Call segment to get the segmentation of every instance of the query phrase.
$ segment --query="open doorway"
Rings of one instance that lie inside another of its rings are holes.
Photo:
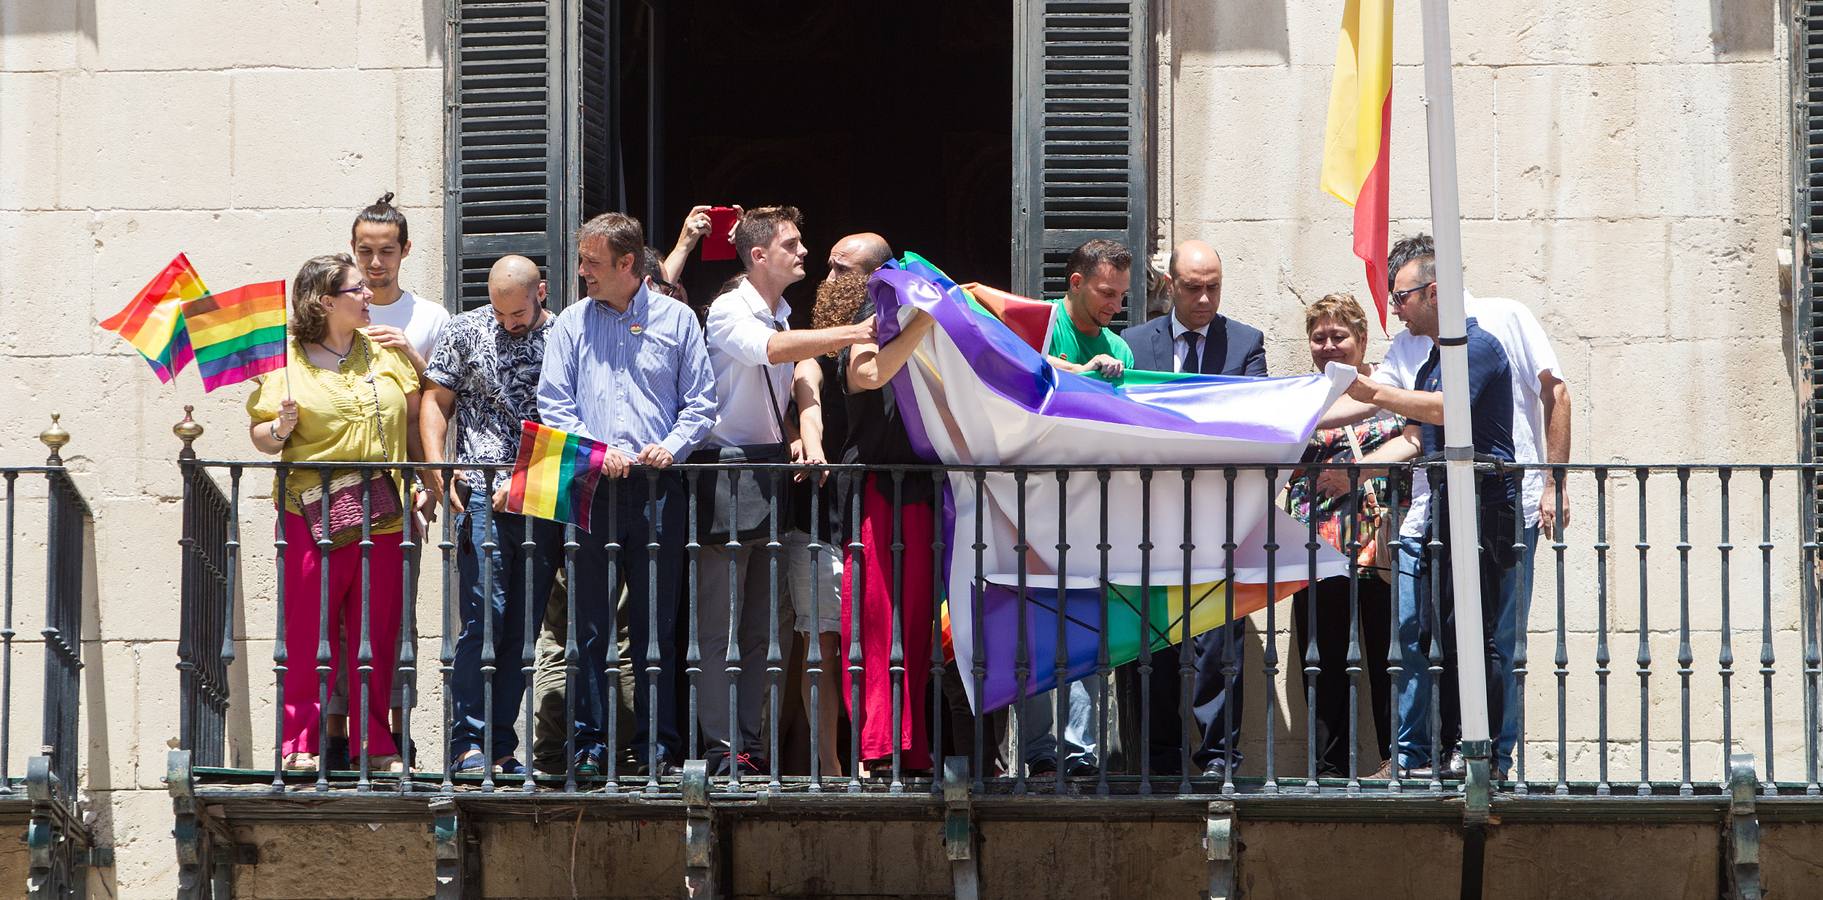
[[[975,0],[933,0],[913,7],[834,0],[758,4],[745,0],[699,0],[688,4],[620,2],[614,54],[616,123],[603,133],[618,136],[617,147],[584,147],[585,155],[619,152],[618,187],[626,209],[646,222],[649,242],[667,251],[692,204],[795,205],[805,214],[804,237],[811,254],[806,281],[786,293],[798,317],[806,317],[831,244],[845,233],[867,230],[883,233],[897,252],[916,250],[960,280],[1010,285],[1011,134],[1013,62],[1012,3]],[[703,263],[694,253],[683,280],[694,304],[706,304],[738,263]]]

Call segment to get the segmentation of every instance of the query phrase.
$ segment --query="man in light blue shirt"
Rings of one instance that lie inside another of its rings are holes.
[[[615,601],[624,583],[627,595],[632,667],[636,682],[634,746],[639,766],[660,774],[677,770],[684,752],[676,715],[678,576],[684,569],[686,499],[681,477],[664,471],[707,437],[717,409],[703,332],[689,307],[649,290],[637,272],[645,238],[638,220],[611,212],[592,219],[578,231],[580,270],[589,298],[564,310],[549,333],[538,394],[539,412],[545,425],[602,441],[610,446],[602,471],[610,478],[596,489],[589,533],[578,532],[570,615],[580,647],[577,690],[569,691],[574,711],[577,775],[598,775],[608,748],[603,727],[605,714],[612,715],[614,684],[605,680],[608,648],[615,642]],[[635,463],[648,467],[622,483]],[[646,550],[651,541],[659,545],[655,556]],[[611,559],[608,544],[619,545]]]

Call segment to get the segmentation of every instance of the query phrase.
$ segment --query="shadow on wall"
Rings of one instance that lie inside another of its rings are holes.
[[[1231,55],[1247,57],[1270,57],[1281,63],[1289,62],[1289,41],[1286,4],[1291,0],[1260,0],[1252,2],[1176,3],[1171,23],[1173,61],[1174,67],[1185,54],[1208,55]],[[1712,0],[1712,2],[1739,5],[1740,0]]]
[[[0,7],[0,36],[72,32],[80,31],[91,46],[97,42],[97,20],[94,0],[63,0],[59,2],[8,3]]]
[[[422,0],[424,32],[425,59],[429,61],[440,58],[444,49],[445,9],[447,0]]]
[[[1711,21],[1711,41],[1715,55],[1719,58],[1738,56],[1764,57],[1772,52],[1774,41],[1774,21],[1777,14],[1777,5],[1769,0],[1709,0]]]
[[[112,790],[131,786],[114,784],[109,728],[131,727],[108,713],[108,670],[103,652],[96,552],[85,553],[83,569],[81,648],[83,666],[81,672],[81,714],[86,738],[80,763],[87,776],[82,791],[96,815],[91,827],[95,847],[117,847],[110,799]],[[93,867],[89,871],[89,885],[104,896],[119,897],[114,868]],[[84,536],[85,547],[97,547],[94,521],[90,520]],[[117,677],[130,678],[134,673],[116,673]]]

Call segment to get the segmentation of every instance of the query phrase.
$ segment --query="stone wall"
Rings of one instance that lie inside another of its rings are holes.
[[[310,255],[347,250],[353,213],[389,189],[410,218],[416,250],[406,261],[402,284],[436,298],[441,290],[442,0],[280,0],[258,3],[5,0],[0,6],[0,400],[0,460],[13,465],[43,460],[36,434],[57,411],[74,438],[64,454],[97,515],[95,589],[105,602],[90,608],[85,632],[85,764],[102,839],[120,850],[111,896],[170,896],[176,888],[170,802],[161,785],[166,753],[178,734],[178,443],[169,430],[190,403],[209,430],[197,447],[204,456],[246,457],[244,387],[205,397],[194,374],[162,387],[123,343],[95,324],[117,310],[178,251],[186,252],[211,288],[289,277]],[[244,649],[236,697],[269,697],[271,616],[265,567],[248,567],[244,628],[260,639]],[[15,758],[37,747],[37,652],[22,646],[15,681]],[[30,536],[31,486],[22,480],[19,575],[22,597],[42,580],[41,534]],[[270,533],[270,513],[243,522],[248,540]],[[39,611],[22,609],[18,631],[36,637]],[[248,495],[266,493],[265,478],[249,476]]]

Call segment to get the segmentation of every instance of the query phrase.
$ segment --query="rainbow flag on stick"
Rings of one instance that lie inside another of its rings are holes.
[[[208,291],[185,255],[180,253],[119,312],[101,323],[101,327],[117,334],[135,348],[163,382],[169,383],[194,357],[182,312],[181,303],[207,296]]]
[[[1354,253],[1365,262],[1370,291],[1374,297],[1384,332],[1389,289],[1386,263],[1389,232],[1388,212],[1390,123],[1392,76],[1392,0],[1346,0],[1332,83],[1320,184],[1322,189],[1354,207]]]
[[[261,374],[285,367],[287,357],[287,335],[284,281],[274,281],[254,284],[184,302],[182,309],[206,391],[243,382]]]
[[[565,522],[589,531],[592,501],[608,446],[585,437],[523,420],[518,455],[511,479],[506,512]]]

